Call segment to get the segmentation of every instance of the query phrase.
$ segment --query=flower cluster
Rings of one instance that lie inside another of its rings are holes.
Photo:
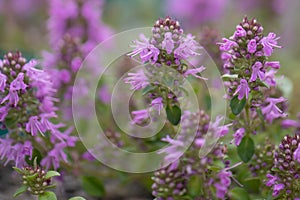
[[[51,120],[56,118],[56,109],[54,102],[58,100],[53,97],[55,92],[52,86],[49,75],[42,70],[38,68],[38,63],[34,60],[27,62],[20,52],[10,52],[5,55],[3,60],[0,60],[1,92],[1,115],[0,120],[2,129],[7,130],[7,134],[0,140],[1,146],[0,150],[1,160],[6,158],[6,164],[10,161],[14,161],[17,167],[25,165],[25,157],[32,158],[32,153],[34,148],[38,148],[39,151],[46,154],[42,162],[46,162],[53,151],[57,152],[53,155],[56,158],[52,165],[57,168],[61,160],[59,155],[65,155],[63,148],[59,149],[55,149],[56,146],[74,146],[77,138],[69,136],[70,128],[65,132],[61,132],[60,128],[64,128],[64,124],[54,124]],[[54,149],[48,153],[48,149],[54,147]],[[33,143],[38,144],[33,147]],[[47,167],[51,167],[50,163]]]
[[[186,194],[187,190],[187,177],[182,169],[173,169],[169,167],[168,167],[157,170],[152,178],[154,182],[152,185],[152,195],[156,197],[155,199],[158,200],[166,200],[171,198],[175,200],[179,200]]]
[[[252,174],[252,176],[257,177],[262,177],[266,176],[266,174],[270,173],[271,170],[273,166],[273,161],[275,145],[271,144],[270,141],[268,141],[263,145],[257,145],[256,148],[255,154],[254,154],[252,159],[248,166]]]
[[[190,183],[196,178],[199,184],[200,181],[204,189],[196,195],[197,198],[224,199],[231,184],[232,173],[230,172],[228,167],[230,163],[225,161],[226,145],[218,144],[213,147],[209,154],[203,157],[198,156],[200,149],[205,145],[207,132],[213,132],[213,137],[222,137],[228,133],[228,125],[223,126],[219,124],[220,122],[220,117],[214,123],[210,123],[210,118],[203,110],[196,113],[185,112],[182,117],[181,122],[182,130],[181,137],[174,139],[169,136],[161,140],[169,143],[171,146],[159,152],[166,154],[165,159],[166,161],[170,161],[179,158],[176,160],[167,167],[168,174],[174,171],[182,171],[180,180]],[[173,194],[178,189],[167,181],[167,179],[162,179],[161,173],[155,173],[153,179],[155,183],[153,185],[153,195],[160,199],[183,199],[183,195],[190,192],[187,188],[180,190],[185,192]],[[189,149],[185,152],[181,151],[188,139],[191,139],[191,133],[192,127],[197,127],[196,131],[196,135]],[[168,193],[164,191],[160,192],[157,186],[163,184],[167,189]],[[216,164],[223,160],[223,167]],[[176,196],[180,193],[180,197]],[[200,120],[197,120],[198,116]]]
[[[31,194],[35,195],[39,195],[44,194],[46,190],[54,187],[56,186],[51,184],[51,178],[50,173],[48,173],[44,170],[39,167],[35,166],[36,167],[23,167],[22,169],[18,168],[14,168],[21,176],[22,174],[22,182],[24,189],[24,191],[28,190]],[[58,173],[52,173],[51,171],[52,175],[58,176],[60,174]],[[18,193],[15,195],[19,195]]]
[[[195,68],[186,63],[186,59],[200,55],[199,51],[201,48],[195,40],[195,37],[190,34],[184,35],[179,22],[169,17],[157,20],[152,30],[152,34],[151,38],[146,38],[142,33],[139,40],[134,41],[134,49],[131,53],[127,54],[132,57],[139,55],[139,57],[143,63],[148,63],[144,70],[140,70],[134,73],[129,73],[127,78],[125,78],[125,82],[131,84],[133,90],[140,90],[144,89],[146,95],[148,95],[151,107],[154,106],[154,110],[159,110],[164,106],[168,106],[172,107],[178,104],[178,99],[183,91],[179,89],[183,81],[182,77],[193,76],[197,78],[204,79],[199,74],[206,68],[202,66]],[[142,120],[148,117],[147,110],[136,113],[138,114],[137,118],[134,117],[134,122],[144,121]]]
[[[256,133],[257,127],[265,121],[271,123],[278,118],[282,118],[287,116],[282,109],[283,105],[287,100],[281,96],[278,96],[276,92],[276,80],[275,75],[281,64],[277,61],[269,61],[268,59],[272,54],[275,48],[282,48],[278,44],[278,37],[272,32],[265,36],[263,33],[263,27],[259,24],[255,18],[250,21],[246,16],[242,22],[237,26],[233,36],[228,39],[223,37],[223,43],[219,43],[222,54],[222,58],[224,61],[224,69],[227,74],[223,76],[229,79],[226,83],[228,87],[228,97],[231,101],[231,107],[233,114],[238,115],[241,113],[245,113],[245,115],[240,115],[244,120],[244,125],[237,121],[235,126],[237,131],[235,136],[239,141],[243,134]],[[240,142],[236,142],[237,146]],[[243,127],[244,130],[239,129]]]
[[[71,107],[72,87],[77,73],[84,59],[93,48],[110,35],[111,31],[108,27],[101,22],[101,9],[103,2],[95,0],[82,1],[72,0],[63,1],[57,0],[49,1],[50,5],[49,11],[50,17],[48,23],[48,28],[50,35],[50,45],[52,48],[51,52],[43,52],[43,64],[51,76],[52,79],[55,84],[54,86],[58,91],[58,95],[60,99],[64,99],[64,105],[60,106],[64,109],[64,117],[68,120],[71,116]],[[83,90],[89,87],[85,84],[83,84]]]
[[[290,136],[288,135],[283,138],[278,148],[275,152],[274,161],[274,165],[271,173],[267,174],[267,180],[265,184],[269,187],[272,187],[273,191],[273,197],[280,197],[283,199],[291,199],[300,198],[300,192],[299,194],[300,188],[300,139],[299,135]]]

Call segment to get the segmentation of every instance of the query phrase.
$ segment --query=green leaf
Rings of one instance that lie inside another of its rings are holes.
[[[61,174],[56,171],[48,171],[46,175],[45,176],[46,179],[56,176],[61,176],[59,175]]]
[[[238,99],[238,95],[237,95],[233,97],[230,102],[230,107],[233,114],[236,115],[240,114],[240,113],[244,108],[246,104],[246,99],[245,97],[241,100]]]
[[[229,199],[236,200],[251,200],[249,195],[246,190],[245,190],[241,188],[235,187],[237,188],[232,189],[229,194],[231,198]]]
[[[68,200],[87,200],[85,198],[81,197],[73,197]]]
[[[5,123],[4,123],[7,128],[14,128],[16,125],[19,119],[19,117],[14,115],[10,115],[12,116],[7,116],[5,119]]]
[[[38,196],[38,200],[57,200],[56,194],[52,192],[48,191],[46,191],[46,192]]]
[[[238,74],[225,74],[221,76],[224,81],[226,81],[238,78]]]
[[[252,193],[259,193],[261,184],[261,182],[259,178],[248,178],[247,180],[246,178],[243,184],[246,190]]]
[[[194,197],[200,196],[201,195],[203,191],[202,192],[203,186],[201,181],[201,177],[197,176],[192,176],[189,181],[188,186],[189,196]]]
[[[254,142],[251,137],[247,136],[245,136],[242,140],[240,144],[237,148],[238,154],[242,161],[246,163],[251,160],[252,157],[255,151],[255,146]]]
[[[166,110],[167,118],[170,122],[170,123],[174,125],[178,125],[180,121],[181,117],[181,111],[180,107],[179,107],[176,105],[173,106],[167,105]]]
[[[105,193],[105,189],[103,184],[101,180],[97,179],[96,177],[90,176],[86,176],[82,177],[82,186],[84,190],[88,195],[96,197],[102,197]]]
[[[14,194],[13,197],[17,197],[18,196],[26,191],[28,187],[24,185],[19,188],[18,189]]]
[[[23,174],[24,173],[22,169],[15,167],[13,167],[14,170],[20,174]]]

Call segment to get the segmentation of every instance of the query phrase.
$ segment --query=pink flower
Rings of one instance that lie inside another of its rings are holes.
[[[171,32],[167,32],[166,34],[165,32],[164,39],[162,42],[162,48],[166,50],[168,54],[171,54],[174,48],[174,42],[172,38],[172,34]]]
[[[294,160],[298,161],[300,164],[300,144],[299,144],[297,149],[295,150],[293,154],[294,158]]]
[[[272,195],[275,197],[279,195],[280,191],[284,189],[285,187],[285,185],[281,183],[279,184],[274,185],[273,191]]]
[[[267,56],[271,56],[271,55],[273,52],[273,48],[280,48],[282,47],[276,44],[278,43],[277,40],[281,37],[276,37],[276,34],[271,32],[271,33],[268,34],[268,36],[262,38],[261,41],[262,46],[263,44],[264,55]]]
[[[11,82],[10,86],[10,90],[13,91],[20,90],[24,90],[27,86],[24,82],[24,73],[19,73],[16,79]]]
[[[66,144],[64,143],[58,143],[60,144],[56,144],[55,146],[41,162],[41,165],[48,169],[52,166],[53,166],[55,170],[58,168],[59,168],[60,164],[61,161],[68,162],[67,157],[67,156],[64,151],[64,149],[66,146]]]
[[[140,90],[144,88],[149,85],[148,79],[146,75],[145,75],[143,70],[141,69],[135,73],[128,73],[128,78],[127,76],[124,80],[125,83],[127,83],[131,84],[131,89],[134,90]]]
[[[287,115],[276,106],[276,104],[281,103],[286,101],[288,100],[282,97],[281,97],[279,98],[268,98],[267,97],[266,102],[269,103],[268,105],[262,108],[262,112],[265,116],[267,121],[270,123],[272,123],[273,120],[277,118],[286,117]]]
[[[243,37],[247,35],[247,33],[241,25],[237,25],[236,30],[234,34],[235,37]]]
[[[247,80],[243,79],[241,79],[240,84],[237,88],[234,94],[234,95],[239,94],[238,97],[239,100],[242,100],[245,96],[246,98],[247,99],[248,99],[249,93],[250,92],[250,88],[249,88]]]
[[[198,73],[200,73],[206,69],[204,66],[201,66],[201,67],[190,69],[187,70],[184,74],[184,76],[192,75],[193,76],[200,79],[207,80],[207,78],[204,78],[198,75]]]
[[[220,46],[220,50],[223,51],[228,51],[233,47],[238,47],[238,44],[235,42],[226,38],[221,39],[223,40],[223,43],[218,43]]]
[[[268,180],[265,184],[266,186],[270,187],[274,185],[278,179],[279,178],[270,174],[267,174],[266,176]]]
[[[247,46],[247,49],[249,53],[255,53],[257,48],[256,40],[255,39],[251,39],[253,40],[250,40]]]
[[[132,57],[137,55],[139,54],[143,62],[151,61],[151,63],[155,63],[157,61],[159,53],[160,53],[159,49],[157,49],[154,45],[150,44],[148,37],[147,39],[142,33],[140,36],[140,40],[142,41],[136,40],[134,41],[134,45],[131,46],[135,48],[131,53],[127,54]]]
[[[44,126],[38,121],[38,117],[37,116],[34,116],[30,117],[28,122],[26,124],[26,131],[30,133],[31,133],[32,136],[36,136],[38,132],[43,135],[46,130]]]
[[[234,142],[236,146],[239,146],[243,138],[245,133],[245,129],[243,128],[241,128],[237,130],[233,136],[234,136]]]
[[[175,58],[182,59],[186,59],[192,56],[200,55],[199,51],[198,53],[197,51],[201,49],[200,45],[195,41],[195,36],[193,36],[190,34],[187,35],[187,36],[181,39],[179,47],[175,49],[174,54]]]
[[[279,61],[274,61],[270,62],[266,61],[264,65],[267,67],[270,67],[274,69],[279,69],[280,68],[280,64]]]
[[[17,92],[15,91],[10,90],[7,96],[5,97],[4,98],[1,102],[1,104],[2,104],[8,100],[9,100],[9,104],[14,106],[15,107],[16,107],[19,101],[19,97]]]
[[[139,124],[143,122],[148,118],[149,118],[149,113],[147,109],[143,109],[145,110],[140,110],[134,111],[132,112],[133,118],[133,122],[131,123]]]
[[[0,91],[3,92],[4,92],[6,85],[7,78],[4,74],[0,73]]]
[[[258,76],[260,80],[263,80],[265,77],[265,72],[263,70],[263,66],[261,62],[257,61],[252,67],[252,76],[251,74],[250,82],[256,81],[256,80]]]
[[[162,111],[163,105],[163,101],[162,103],[163,99],[162,97],[158,97],[156,98],[153,100],[152,100],[151,104],[152,108],[158,111],[160,115],[160,113],[161,109]]]

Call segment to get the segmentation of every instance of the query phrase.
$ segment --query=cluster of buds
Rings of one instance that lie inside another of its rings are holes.
[[[266,186],[272,187],[274,197],[282,197],[289,200],[294,200],[295,197],[300,198],[300,164],[300,139],[299,135],[290,136],[286,135],[280,143],[278,148],[275,152],[274,157],[274,165],[270,174],[267,174]]]
[[[256,148],[255,154],[254,154],[250,163],[248,166],[251,172],[254,177],[262,177],[266,176],[266,174],[270,173],[273,166],[274,149],[275,147],[274,145],[268,142],[264,145],[257,145]]]
[[[202,66],[197,68],[192,67],[186,60],[192,57],[199,55],[200,45],[195,41],[195,37],[189,34],[188,35],[184,35],[179,22],[169,17],[157,20],[152,30],[152,34],[151,38],[146,38],[142,33],[139,40],[134,41],[134,49],[131,53],[127,54],[132,57],[138,55],[143,63],[147,63],[146,68],[135,73],[129,73],[127,79],[126,77],[125,82],[131,84],[133,90],[144,90],[144,94],[147,95],[150,106],[159,111],[165,106],[173,110],[178,108],[178,98],[180,98],[183,92],[180,88],[183,82],[185,77],[191,75],[197,78],[203,79],[199,74],[206,68]],[[135,123],[142,121],[149,116],[148,110],[143,110],[140,112],[135,112],[139,115],[133,119]],[[176,118],[180,120],[180,115]],[[177,122],[172,124],[177,125]]]
[[[169,200],[167,199],[181,200],[186,193],[187,192],[186,185],[187,187],[187,182],[186,177],[182,169],[173,169],[169,167],[167,167],[159,170],[155,172],[153,177],[151,178],[154,182],[152,186],[152,195],[156,197],[155,199],[158,200]]]
[[[14,196],[17,196],[26,191],[28,191],[33,195],[41,195],[45,193],[48,190],[52,188],[57,187],[51,182],[52,177],[61,175],[58,172],[54,171],[49,171],[47,172],[41,168],[36,165],[36,159],[35,162],[34,167],[29,166],[27,167],[23,167],[22,169],[18,168],[14,168],[21,176],[22,174],[22,182],[23,186],[16,192]]]

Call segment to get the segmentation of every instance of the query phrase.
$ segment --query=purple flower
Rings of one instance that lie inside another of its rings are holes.
[[[66,144],[64,143],[58,143],[60,144],[56,144],[54,148],[50,151],[46,157],[42,159],[41,164],[43,166],[47,169],[48,169],[52,166],[53,166],[55,170],[59,168],[60,164],[60,161],[68,162],[67,157],[67,156],[64,151],[64,149],[66,146]]]
[[[267,174],[266,176],[268,180],[265,184],[266,186],[270,187],[274,185],[278,179],[279,178],[270,174]]]
[[[140,90],[144,88],[149,85],[149,82],[147,77],[142,69],[141,69],[135,73],[128,73],[128,77],[124,79],[125,83],[127,83],[131,84],[131,89],[134,90]]]
[[[228,190],[228,188],[222,184],[220,183],[215,183],[214,185],[217,191],[216,190],[216,194],[217,198],[222,199],[224,199],[226,194],[227,194]]]
[[[261,62],[257,61],[252,67],[252,74],[250,80],[250,82],[256,81],[256,80],[258,76],[260,80],[264,80],[265,76],[265,72],[263,70],[263,66]]]
[[[235,133],[233,136],[234,136],[234,142],[236,146],[239,146],[244,136],[245,130],[244,128],[239,128]]]
[[[3,92],[4,92],[6,85],[7,78],[6,75],[5,75],[0,72],[0,91]]]
[[[218,43],[220,46],[220,50],[223,51],[228,51],[233,47],[238,47],[238,44],[235,42],[226,38],[221,39],[223,40],[223,43]]]
[[[253,40],[250,40],[247,46],[247,49],[249,53],[255,53],[257,48],[256,40],[255,39],[251,39]]]
[[[164,156],[164,161],[167,163],[172,163],[170,167],[171,170],[177,169],[179,162],[179,160],[178,160],[180,157],[184,152],[184,142],[179,140],[173,139],[168,135],[166,137],[161,140],[170,144],[165,148],[162,149],[157,152],[160,154],[166,154],[165,158]]]
[[[221,184],[227,187],[229,187],[231,183],[231,179],[229,178],[233,175],[232,174],[230,171],[222,170],[218,175],[218,176],[220,179]]]
[[[295,150],[293,154],[294,160],[298,161],[300,164],[300,144],[299,144],[297,149]]]
[[[173,52],[174,46],[174,42],[172,38],[172,34],[171,32],[167,32],[166,34],[165,32],[164,39],[162,42],[162,48],[166,50],[168,54],[171,54],[172,50]]]
[[[282,97],[278,98],[267,98],[265,101],[270,104],[262,108],[262,112],[265,116],[267,121],[270,123],[272,123],[273,120],[277,118],[286,117],[287,115],[276,106],[276,104],[281,103],[287,101],[287,99],[286,99]]]
[[[229,129],[228,127],[232,125],[230,124],[229,124],[221,126],[221,124],[220,126],[221,121],[225,118],[221,116],[217,116],[215,122],[211,122],[209,127],[210,131],[214,133],[214,136],[219,138],[220,137],[224,137],[227,133],[228,135]]]
[[[24,82],[24,73],[19,73],[16,79],[12,81],[10,85],[10,89],[11,91],[24,90],[27,86]]]
[[[264,54],[266,56],[271,56],[272,52],[273,52],[273,48],[280,48],[282,47],[276,44],[278,43],[277,40],[281,37],[276,37],[276,34],[271,32],[271,33],[267,34],[269,35],[264,37],[260,41],[263,46]]]
[[[2,160],[7,157],[10,152],[10,149],[12,145],[13,140],[11,139],[6,138],[4,139],[0,138],[0,160]]]
[[[270,67],[274,69],[279,69],[280,68],[280,64],[279,61],[274,61],[270,62],[266,61],[264,65],[267,67]]]
[[[2,104],[8,100],[9,100],[9,104],[14,106],[15,107],[16,107],[19,101],[19,97],[17,92],[15,91],[10,90],[7,96],[3,98],[2,102],[1,100],[1,104]]]
[[[201,49],[200,45],[195,41],[195,36],[193,36],[190,34],[187,35],[181,39],[179,47],[175,49],[174,54],[175,58],[182,59],[186,59],[192,56],[199,55],[201,55],[197,51]]]
[[[140,124],[146,120],[148,117],[149,119],[149,113],[147,109],[143,109],[145,110],[140,110],[134,111],[132,112],[133,118],[133,122],[131,123]]]
[[[150,43],[149,39],[144,36],[146,35],[141,34],[140,36],[140,40],[142,41],[136,40],[134,41],[134,45],[130,46],[135,48],[132,52],[128,54],[128,55],[132,57],[137,55],[139,54],[143,62],[151,61],[151,63],[155,63],[157,61],[159,53],[160,53],[159,49],[157,49],[154,45],[150,44]]]
[[[272,195],[275,197],[279,195],[280,191],[284,189],[285,187],[285,185],[281,183],[279,184],[274,185],[273,191]]]
[[[278,72],[274,69],[272,69],[270,70],[265,73],[265,77],[264,80],[268,85],[272,86],[276,86],[275,73]]]
[[[234,34],[235,37],[243,37],[247,35],[247,33],[241,25],[237,25],[236,30]]]
[[[4,106],[0,107],[0,121],[4,121],[6,116],[7,116],[9,108],[7,106]]]
[[[152,108],[158,111],[160,115],[160,111],[162,110],[163,106],[163,98],[162,97],[158,97],[156,98],[153,100],[152,100],[151,104]]]
[[[44,135],[45,129],[45,127],[38,121],[38,117],[37,116],[33,116],[31,117],[30,117],[28,122],[26,124],[26,131],[30,133],[31,133],[32,136],[36,136],[38,132],[43,135]]]
[[[281,124],[282,128],[288,128],[293,127],[300,128],[300,122],[294,120],[288,119],[284,120],[283,120]]]
[[[187,70],[184,74],[184,76],[192,75],[193,76],[200,79],[207,80],[207,78],[204,78],[198,75],[198,73],[200,73],[206,69],[204,66],[201,66],[201,67],[190,69]]]
[[[234,94],[234,95],[239,94],[238,97],[239,100],[242,100],[245,96],[246,98],[247,99],[248,99],[249,93],[250,92],[250,88],[249,88],[247,80],[243,79],[241,79],[240,84],[237,88]]]

